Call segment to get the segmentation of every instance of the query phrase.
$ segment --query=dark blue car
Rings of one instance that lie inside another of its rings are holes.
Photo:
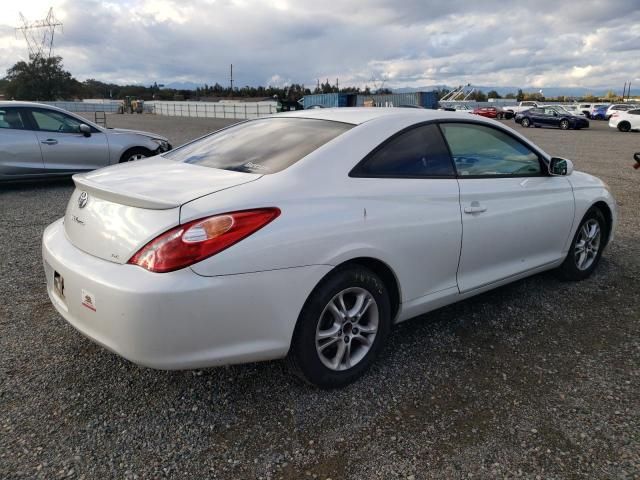
[[[537,107],[518,113],[515,118],[515,122],[520,124],[524,127],[534,126],[537,127],[556,127],[565,130],[587,128],[589,127],[589,122],[586,118],[574,115],[568,111],[558,107],[550,106],[552,107]]]

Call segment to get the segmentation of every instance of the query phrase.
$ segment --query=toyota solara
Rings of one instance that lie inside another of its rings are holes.
[[[617,224],[615,202],[605,183],[590,175],[574,171],[571,160],[552,157],[510,128],[492,120],[463,113],[409,109],[344,108],[294,112],[238,123],[156,157],[74,176],[75,187],[64,217],[46,228],[43,238],[43,256],[50,299],[63,317],[84,335],[137,364],[162,369],[189,369],[286,357],[295,374],[323,388],[340,387],[360,377],[380,354],[393,324],[541,271],[555,269],[565,279],[582,280],[592,273]]]

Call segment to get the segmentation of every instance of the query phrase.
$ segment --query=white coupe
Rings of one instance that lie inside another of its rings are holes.
[[[43,238],[43,254],[49,297],[67,322],[96,342],[138,364],[161,369],[186,369],[287,357],[297,375],[323,388],[341,387],[362,375],[381,351],[393,324],[541,271],[555,269],[565,278],[579,280],[591,275],[615,230],[616,204],[606,185],[596,177],[575,171],[570,160],[551,157],[515,131],[495,121],[464,113],[392,108],[344,108],[293,112],[236,124],[154,158],[74,176],[76,187],[64,217],[46,228]]]

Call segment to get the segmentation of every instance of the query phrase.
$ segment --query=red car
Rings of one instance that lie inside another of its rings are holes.
[[[472,113],[478,115],[489,118],[502,118],[503,114],[502,110],[495,107],[479,107],[474,109]]]

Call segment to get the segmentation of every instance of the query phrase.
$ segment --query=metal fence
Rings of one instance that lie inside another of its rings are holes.
[[[174,101],[168,102],[152,101],[145,103],[145,107],[150,107],[151,112],[159,115],[210,118],[220,118],[243,119],[257,118],[273,114],[277,112],[277,102],[200,102]]]

